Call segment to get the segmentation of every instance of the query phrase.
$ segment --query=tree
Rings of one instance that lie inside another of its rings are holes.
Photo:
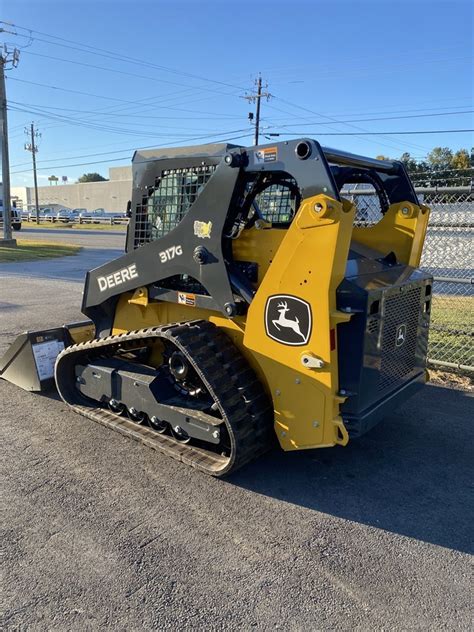
[[[451,165],[453,169],[469,169],[471,166],[471,157],[466,149],[459,149],[453,156],[451,161]]]
[[[468,149],[461,149],[454,153],[452,150],[446,147],[436,147],[427,155],[426,159],[418,160],[412,157],[409,152],[403,153],[399,159],[404,165],[407,170],[414,185],[418,187],[434,187],[470,185],[472,181],[474,164],[474,147],[469,155]]]
[[[449,148],[435,147],[427,156],[428,163],[433,167],[437,169],[450,169],[453,158],[453,152]]]
[[[97,182],[102,181],[107,181],[108,179],[103,177],[103,176],[96,172],[92,172],[94,173],[86,173],[81,176],[78,180],[79,183]]]
[[[406,169],[411,173],[416,172],[418,169],[418,165],[417,161],[413,158],[411,156],[409,152],[405,152],[401,155],[399,160],[403,163]]]

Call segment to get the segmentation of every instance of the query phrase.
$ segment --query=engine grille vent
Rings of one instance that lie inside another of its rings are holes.
[[[377,333],[379,325],[379,319],[377,318],[372,318],[367,320],[367,329],[368,333],[372,334]]]
[[[394,388],[400,383],[406,380],[413,371],[417,365],[417,357],[422,348],[426,347],[427,328],[420,337],[418,333],[421,311],[421,294],[422,288],[417,285],[402,292],[386,297],[384,301],[384,313],[382,337],[382,352],[380,374],[378,387],[380,392]]]

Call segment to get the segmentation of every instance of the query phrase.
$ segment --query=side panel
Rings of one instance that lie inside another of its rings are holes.
[[[320,195],[304,200],[249,308],[244,345],[254,356],[265,374],[275,406],[275,429],[280,444],[286,450],[345,444],[348,438],[339,413],[339,407],[343,400],[338,395],[338,365],[335,344],[335,329],[338,323],[349,319],[350,315],[336,311],[336,289],[344,277],[355,210],[350,203],[341,203],[326,196]],[[302,305],[309,305],[309,320],[305,315]]]

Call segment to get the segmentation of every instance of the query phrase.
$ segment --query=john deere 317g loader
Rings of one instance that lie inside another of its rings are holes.
[[[248,148],[226,144],[136,152],[133,159],[133,191],[125,255],[87,273],[82,310],[89,322],[19,335],[0,362],[0,376],[28,390],[43,390],[55,384],[62,398],[75,411],[214,476],[227,474],[263,453],[276,438],[284,451],[344,445],[369,429],[424,384],[432,279],[418,268],[429,215],[428,209],[419,203],[402,163],[371,159],[321,147],[315,140],[305,139]],[[357,183],[376,194],[379,218],[344,197],[344,191]]]

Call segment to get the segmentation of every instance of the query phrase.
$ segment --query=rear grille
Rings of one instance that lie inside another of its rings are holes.
[[[426,343],[427,330],[423,330],[419,339],[418,331],[422,306],[421,297],[422,288],[418,286],[412,286],[405,290],[387,296],[383,303],[383,323],[381,353],[381,362],[378,387],[379,392],[395,388],[401,383],[406,381],[417,365],[417,356]]]
[[[372,318],[367,320],[367,329],[368,333],[373,334],[374,334],[378,332],[379,324],[379,319],[377,318]]]

